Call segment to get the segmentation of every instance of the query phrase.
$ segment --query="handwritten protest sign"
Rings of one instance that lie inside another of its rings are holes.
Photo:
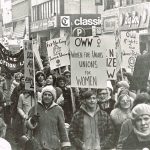
[[[122,57],[123,61],[122,62],[122,68],[125,68],[130,71],[133,72],[136,59],[137,55],[140,53],[139,42],[139,33],[138,33],[135,31],[122,31],[121,34],[121,41]]]
[[[104,49],[106,52],[106,57],[107,73],[107,79],[110,80],[116,80],[116,52],[115,43],[115,39],[114,35],[103,35],[103,39],[104,37],[103,41],[105,46],[104,48],[106,49]]]
[[[71,85],[72,87],[91,88],[105,88],[106,86],[107,75],[106,72],[106,54],[103,41],[104,40],[103,38],[93,37],[71,37],[70,40],[71,60]]]
[[[33,62],[33,55],[32,46],[32,42],[28,40],[24,40],[23,47],[24,45],[24,66],[25,82],[25,89],[28,90],[33,91],[34,89],[34,77]]]
[[[68,49],[68,45],[66,41],[66,38],[55,38],[57,39],[53,39],[46,42],[47,46],[48,57],[50,62],[50,66],[52,70],[63,66],[70,65],[70,63],[68,51],[69,51]]]

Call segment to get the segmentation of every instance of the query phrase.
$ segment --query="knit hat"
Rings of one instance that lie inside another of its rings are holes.
[[[123,87],[129,89],[129,85],[127,81],[121,81],[119,82],[118,83],[118,87]]]
[[[44,73],[41,71],[37,71],[35,77],[36,82],[38,82],[38,78],[41,73],[44,77],[44,80],[46,78]]]
[[[56,98],[56,91],[53,86],[49,85],[50,86],[46,86],[42,89],[41,96],[42,98],[44,93],[45,92],[50,92],[53,96],[53,100],[57,99]]]
[[[135,106],[132,110],[131,115],[133,120],[134,120],[138,117],[142,115],[150,115],[150,105],[146,104],[142,103],[144,104],[139,104]]]
[[[0,137],[0,150],[11,150],[11,146],[9,142],[6,140]]]
[[[64,76],[66,73],[72,73],[68,70],[65,70],[63,73]]]

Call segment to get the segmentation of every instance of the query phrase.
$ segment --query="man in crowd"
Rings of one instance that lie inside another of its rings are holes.
[[[72,145],[76,147],[76,149],[81,150],[98,150],[109,149],[113,148],[114,144],[114,130],[113,125],[107,113],[101,110],[97,104],[97,97],[95,92],[93,91],[89,91],[89,90],[84,93],[83,94],[83,103],[81,107],[78,112],[74,115],[73,119],[72,119],[69,131],[69,135],[70,139]]]

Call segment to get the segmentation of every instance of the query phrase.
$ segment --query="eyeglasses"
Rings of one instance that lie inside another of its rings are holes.
[[[107,95],[109,93],[99,93],[99,95]]]

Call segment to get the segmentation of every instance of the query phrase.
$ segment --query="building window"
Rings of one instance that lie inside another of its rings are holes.
[[[43,20],[41,19],[46,19],[52,16],[52,12],[54,15],[55,9],[55,4],[54,2],[52,6],[52,0],[49,1],[44,3],[43,3],[39,5],[35,6],[32,7],[32,21]]]

